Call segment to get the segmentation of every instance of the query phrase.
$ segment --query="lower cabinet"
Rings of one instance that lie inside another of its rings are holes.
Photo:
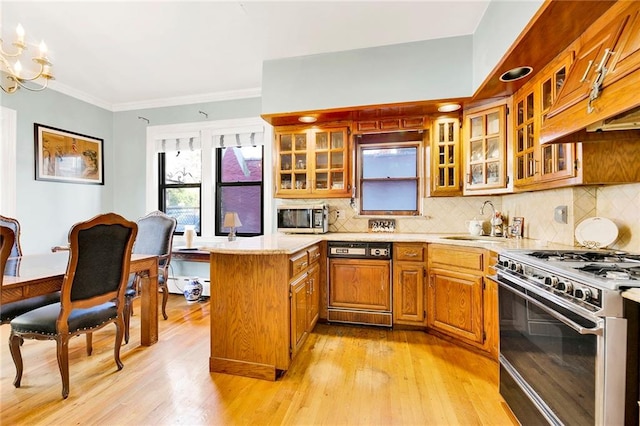
[[[430,244],[428,248],[428,272],[429,277],[427,291],[427,328],[489,353],[493,357],[497,359],[496,315],[492,311],[497,309],[497,292],[495,283],[485,278],[486,267],[489,256],[485,250],[476,248],[436,244]]]
[[[429,293],[429,309],[428,322],[429,326],[435,329],[477,345],[482,345],[484,341],[483,331],[482,316],[483,277],[470,274],[433,268],[430,270]]]
[[[393,250],[393,324],[424,326],[426,319],[425,305],[426,259],[426,244],[414,243],[395,243]]]
[[[292,357],[296,354],[304,342],[308,334],[308,305],[307,301],[308,297],[308,277],[306,273],[301,276],[291,283],[291,347]]]
[[[320,288],[319,249],[316,245],[306,250],[298,253],[290,257],[290,289],[291,311],[290,326],[291,330],[290,335],[290,344],[291,358],[293,358],[317,323],[319,315],[319,300]]]

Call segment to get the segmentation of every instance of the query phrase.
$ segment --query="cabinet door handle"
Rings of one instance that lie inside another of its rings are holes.
[[[580,79],[580,83],[583,83],[586,79],[592,65],[593,64],[593,60],[590,60],[588,64],[584,74],[581,80]]]
[[[606,48],[602,58],[598,66],[595,71],[597,73],[601,73],[604,68],[607,58],[611,55],[615,53],[608,48]]]
[[[408,257],[416,257],[417,255],[417,253],[415,252],[407,252],[404,254]]]

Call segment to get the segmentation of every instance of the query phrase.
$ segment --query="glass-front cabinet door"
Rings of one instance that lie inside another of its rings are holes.
[[[315,137],[315,166],[313,172],[313,190],[316,192],[325,192],[329,190],[339,192],[343,191],[347,188],[346,181],[346,173],[345,166],[347,139],[348,135],[346,129],[332,129],[330,130],[319,130],[314,133]]]
[[[288,193],[291,194],[309,191],[307,173],[308,157],[308,136],[306,131],[301,132],[279,133],[276,136],[277,156],[277,192],[284,194]]]
[[[565,144],[550,144],[542,145],[540,153],[541,159],[541,180],[545,181],[570,177],[575,177],[574,158],[575,145],[567,143]],[[568,58],[550,72],[550,74],[544,77],[540,86],[541,118],[541,123],[540,128],[543,125],[551,106],[555,101],[565,81],[569,64],[569,58]]]
[[[460,173],[460,163],[459,118],[439,118],[433,121],[433,140],[431,153],[432,157],[431,184],[431,195],[460,195],[461,189],[459,177]]]
[[[516,98],[515,105],[515,132],[514,151],[515,185],[525,185],[533,182],[538,171],[536,152],[538,134],[536,114],[535,90],[524,93],[522,97]]]
[[[347,127],[331,128],[298,129],[290,131],[276,131],[276,196],[283,198],[294,198],[333,197],[348,196],[350,192],[348,163],[349,132]]]
[[[506,116],[507,110],[505,104],[484,110],[466,115],[464,146],[463,152],[465,163],[464,174],[465,180],[464,185],[466,190],[473,190],[505,188],[507,184],[506,161]]]

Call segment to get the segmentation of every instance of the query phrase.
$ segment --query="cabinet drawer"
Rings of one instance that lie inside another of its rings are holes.
[[[309,264],[313,264],[318,262],[320,258],[321,254],[319,246],[315,246],[311,247],[307,250],[309,259]]]
[[[484,272],[484,251],[478,249],[468,248],[461,248],[452,246],[438,245],[429,245],[429,263],[450,266],[456,268],[466,269],[480,272]]]
[[[424,246],[421,244],[403,244],[397,243],[393,245],[394,249],[394,255],[393,257],[395,261],[409,261],[424,262]]]
[[[308,259],[308,254],[306,250],[294,255],[290,257],[289,261],[290,265],[290,276],[293,277],[297,275],[305,270],[309,264]]]

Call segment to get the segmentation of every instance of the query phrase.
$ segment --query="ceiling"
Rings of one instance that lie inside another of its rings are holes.
[[[268,2],[260,1],[205,1],[201,2],[183,1],[19,1],[3,0],[1,4],[2,37],[8,44],[15,39],[15,28],[19,22],[25,28],[27,44],[32,45],[29,52],[37,52],[37,46],[42,39],[46,42],[55,77],[52,88],[112,110],[133,109],[156,103],[179,104],[197,98],[201,100],[260,95],[262,62],[266,60],[348,50],[470,34],[474,32],[491,0],[389,1],[318,2],[310,1]]]

